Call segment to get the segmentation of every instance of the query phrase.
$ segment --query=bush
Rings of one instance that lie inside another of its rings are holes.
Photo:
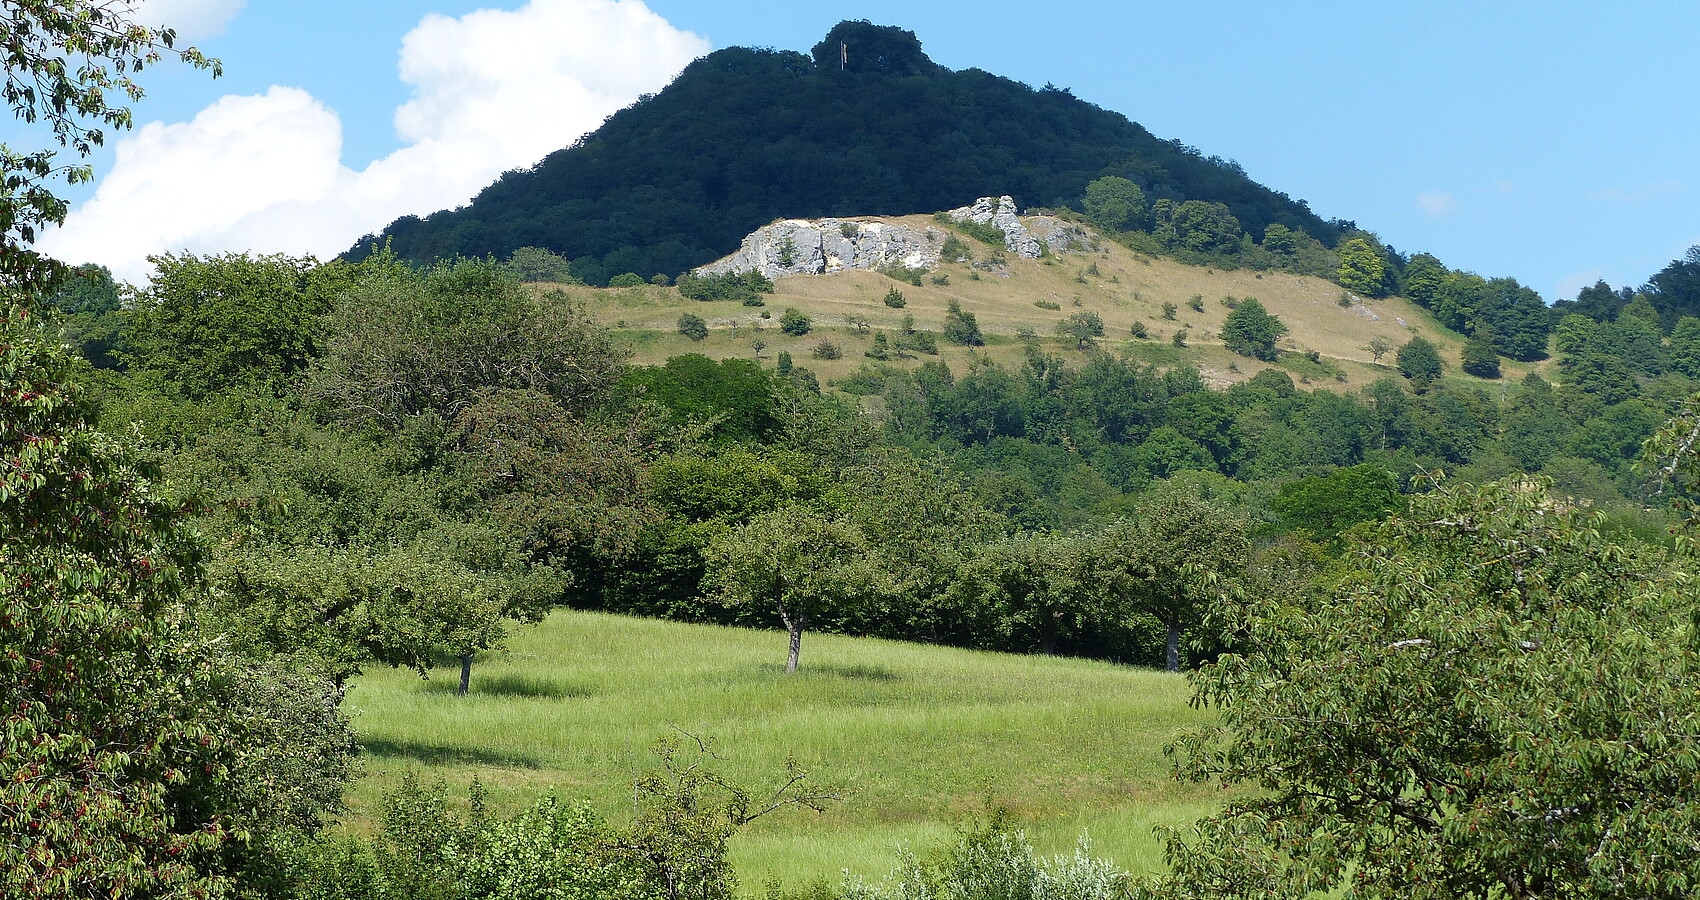
[[[549,250],[535,247],[522,247],[515,250],[501,267],[506,272],[522,282],[544,282],[564,284],[576,284],[580,282],[571,274],[569,260]]]
[[[884,304],[890,308],[904,308],[906,305],[906,300],[903,293],[895,287],[889,289],[883,300]]]
[[[1039,308],[1053,311],[1057,311],[1061,309],[1060,305],[1053,301],[1041,299],[1034,301],[1034,305]]]
[[[786,309],[780,319],[780,328],[784,333],[794,336],[801,336],[807,334],[812,328],[812,319],[796,308],[792,307]]]
[[[1177,305],[1171,302],[1164,302],[1162,305],[1162,318],[1169,320],[1175,320],[1177,312]]]
[[[1277,317],[1268,313],[1258,300],[1248,298],[1227,316],[1222,332],[1223,340],[1228,349],[1241,355],[1265,361],[1274,361],[1278,355],[1275,345],[1276,340],[1289,330]]]
[[[1201,295],[1194,294],[1187,302],[1189,308],[1197,312],[1203,312],[1203,299]]]
[[[773,281],[756,271],[707,276],[700,276],[693,273],[682,274],[676,281],[681,295],[689,299],[707,302],[712,301],[740,301],[751,306],[765,305],[759,295],[774,293]]]
[[[628,272],[612,277],[609,282],[609,287],[614,288],[623,288],[638,287],[645,284],[644,279],[635,273]]]
[[[932,276],[930,280],[933,285],[940,286],[948,286],[950,282],[948,274],[941,273]]]
[[[1140,339],[1147,339],[1149,336],[1149,330],[1147,324],[1141,320],[1137,320],[1132,324],[1131,331],[1133,337]]]
[[[981,346],[985,342],[978,327],[975,315],[962,310],[958,301],[950,299],[942,330],[946,338],[956,343],[967,346]]]
[[[941,259],[946,262],[953,262],[958,263],[972,260],[972,253],[966,244],[961,241],[956,235],[952,234],[947,236],[941,248]]]
[[[822,339],[811,349],[812,356],[817,359],[828,360],[835,360],[841,358],[842,354],[841,348],[829,340]]]
[[[678,333],[689,338],[694,341],[701,340],[708,336],[708,324],[700,317],[688,313],[680,316],[677,321],[677,329]]]

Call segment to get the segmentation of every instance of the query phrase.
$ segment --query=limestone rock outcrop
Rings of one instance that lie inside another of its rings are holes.
[[[738,252],[697,270],[703,276],[755,270],[769,278],[805,274],[824,274],[850,269],[881,269],[897,267],[930,271],[938,265],[945,235],[934,227],[918,230],[908,226],[827,218],[820,220],[785,220],[765,226],[745,238]]]
[[[828,218],[819,220],[783,220],[763,227],[745,237],[738,252],[696,270],[701,276],[756,271],[771,279],[791,275],[826,274],[851,269],[873,270],[899,268],[930,271],[939,265],[946,234],[930,225],[921,230],[907,225]],[[1081,227],[1054,217],[1038,216],[1022,221],[1010,196],[987,197],[945,214],[954,220],[994,226],[1002,232],[1007,252],[1026,259],[1039,258],[1047,250],[1058,254],[1087,247],[1090,239]]]

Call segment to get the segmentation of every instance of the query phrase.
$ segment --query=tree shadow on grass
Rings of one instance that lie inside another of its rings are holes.
[[[828,664],[812,665],[801,663],[797,672],[797,676],[840,678],[849,680],[887,682],[902,680],[902,676],[882,666],[861,664],[847,665],[834,665]],[[763,663],[757,667],[765,675],[784,674],[784,664],[772,663]]]
[[[360,743],[365,752],[374,757],[391,759],[406,758],[422,764],[437,766],[481,765],[507,768],[540,769],[543,764],[534,756],[484,748],[440,745],[413,741],[388,739],[363,739]]]
[[[553,680],[513,674],[489,676],[480,676],[475,673],[471,681],[469,694],[471,698],[482,696],[560,699],[592,697],[592,692],[585,687],[562,684]],[[425,691],[438,694],[455,694],[458,690],[458,678],[434,678],[426,682]]]

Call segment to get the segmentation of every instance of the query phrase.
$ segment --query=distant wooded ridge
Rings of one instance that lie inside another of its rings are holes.
[[[974,68],[953,72],[929,60],[913,32],[861,21],[839,23],[810,54],[779,50],[729,47],[690,64],[671,85],[609,118],[601,128],[531,168],[507,173],[463,208],[397,219],[380,234],[363,238],[346,256],[361,260],[386,240],[400,257],[421,263],[454,256],[508,256],[518,247],[542,247],[567,257],[580,281],[600,285],[623,273],[675,275],[734,251],[745,234],[778,218],[932,213],[989,195],[1011,194],[1022,207],[1081,208],[1087,184],[1103,177],[1125,178],[1139,187],[1150,204],[1215,203],[1235,220],[1232,240],[1260,240],[1271,224],[1307,234],[1329,248],[1356,228],[1351,222],[1323,220],[1300,201],[1252,181],[1238,164],[1172,140],[1161,140],[1120,113],[1105,110],[1050,85],[1038,89]]]

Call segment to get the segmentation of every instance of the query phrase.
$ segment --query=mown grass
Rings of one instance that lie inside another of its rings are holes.
[[[679,730],[713,739],[722,771],[750,785],[773,784],[788,753],[820,780],[843,788],[848,797],[822,814],[789,809],[757,821],[738,837],[732,853],[746,892],[756,893],[769,878],[793,885],[820,878],[836,881],[842,868],[878,877],[888,871],[898,842],[924,847],[991,804],[1013,810],[1043,852],[1061,852],[1089,829],[1096,852],[1138,872],[1161,866],[1151,826],[1194,819],[1220,801],[1215,790],[1172,782],[1160,748],[1178,729],[1201,721],[1181,677],[1090,661],[1017,656],[827,635],[806,635],[800,673],[783,674],[784,634],[563,611],[515,635],[510,652],[478,661],[468,699],[453,696],[455,673],[444,669],[427,681],[403,671],[374,671],[357,680],[347,697],[367,752],[367,775],[352,790],[350,828],[369,828],[381,796],[408,769],[461,786],[477,774],[498,809],[514,810],[545,794],[587,800],[615,821],[631,816],[633,777],[655,763],[649,749],[656,739]]]

